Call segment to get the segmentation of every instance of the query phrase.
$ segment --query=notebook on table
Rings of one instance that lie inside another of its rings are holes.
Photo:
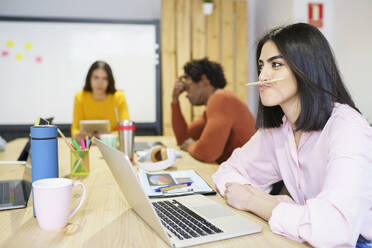
[[[28,202],[31,191],[32,184],[31,173],[31,168],[27,167],[25,162],[23,163],[22,162],[18,163],[8,164],[4,163],[0,164],[0,176],[1,174],[0,183],[0,210],[14,209],[26,207]],[[2,177],[5,175],[13,179],[9,180]]]
[[[166,243],[172,247],[184,247],[226,239],[259,232],[263,229],[259,225],[236,213],[228,208],[217,203],[203,195],[194,195],[182,196],[174,198],[158,199],[149,199],[142,188],[136,173],[128,157],[123,153],[95,139],[96,143],[121,190],[129,204],[134,210]]]

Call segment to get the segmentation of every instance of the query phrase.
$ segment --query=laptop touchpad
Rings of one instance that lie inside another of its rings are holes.
[[[196,210],[196,213],[200,213],[201,214],[207,218],[217,218],[221,217],[232,216],[236,214],[230,210],[218,205],[212,204],[209,205],[206,205],[194,207],[192,208]]]

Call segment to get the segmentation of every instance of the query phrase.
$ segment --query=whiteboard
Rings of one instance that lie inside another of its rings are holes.
[[[156,111],[160,101],[157,94],[157,85],[159,80],[158,31],[158,23],[138,23],[107,22],[56,20],[20,20],[0,20],[0,83],[1,87],[0,94],[0,124],[32,124],[38,116],[54,116],[54,123],[68,124],[72,122],[74,95],[83,88],[86,75],[91,64],[97,60],[105,60],[112,68],[117,89],[123,91],[126,97],[131,119],[138,123],[154,123],[160,121]]]

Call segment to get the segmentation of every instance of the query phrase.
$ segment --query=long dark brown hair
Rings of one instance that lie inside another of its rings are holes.
[[[91,82],[91,77],[94,70],[98,69],[102,69],[106,71],[108,78],[108,86],[106,90],[106,92],[107,94],[116,92],[115,83],[115,82],[111,68],[106,62],[102,61],[97,61],[93,63],[89,69],[86,77],[85,84],[83,90],[86,91],[92,92]]]
[[[301,112],[295,123],[297,131],[314,131],[323,129],[332,112],[335,102],[346,104],[360,112],[356,107],[341,78],[335,59],[330,46],[328,42],[321,32],[315,27],[311,25],[303,23],[298,23],[287,26],[276,28],[272,30],[261,38],[258,43],[256,53],[257,70],[259,75],[260,74],[258,61],[264,44],[269,41],[274,42],[280,53],[293,72],[296,78],[301,106]],[[259,103],[256,124],[256,128],[270,128],[282,126],[282,118],[284,114],[280,106],[276,106],[270,107],[264,106],[260,99]]]

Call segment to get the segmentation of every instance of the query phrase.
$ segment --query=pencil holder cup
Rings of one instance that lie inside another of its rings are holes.
[[[89,150],[80,150],[82,151],[74,150],[70,150],[71,171],[71,175],[88,175],[89,173]]]

